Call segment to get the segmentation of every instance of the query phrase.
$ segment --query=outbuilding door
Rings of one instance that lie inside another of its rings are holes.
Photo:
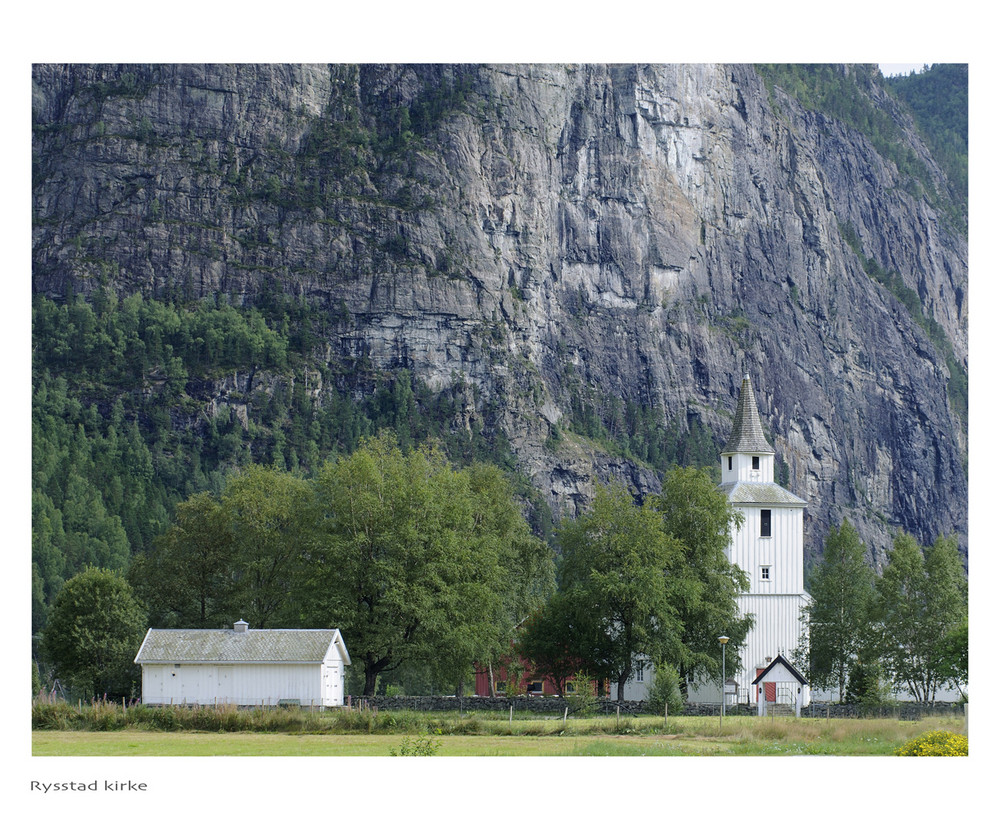
[[[343,695],[341,687],[341,676],[339,666],[335,663],[326,663],[323,668],[324,686],[323,701],[325,705],[341,705],[343,702]]]
[[[777,701],[776,682],[764,682],[764,694],[765,702],[772,703],[776,703]]]

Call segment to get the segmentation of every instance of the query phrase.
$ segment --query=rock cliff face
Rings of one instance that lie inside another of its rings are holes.
[[[622,477],[642,492],[657,488],[656,472],[565,432],[572,414],[589,401],[613,438],[616,403],[654,409],[664,425],[708,430],[719,447],[726,441],[743,372],[752,377],[765,427],[787,469],[788,487],[808,501],[807,550],[817,556],[828,526],[848,516],[880,560],[897,526],[930,540],[939,532],[957,532],[965,546],[967,495],[965,422],[948,401],[948,361],[898,299],[864,271],[865,257],[899,276],[947,338],[959,369],[967,369],[967,246],[964,238],[861,135],[765,86],[752,65],[577,66],[39,66],[33,71],[34,161],[33,290],[58,297],[105,283],[123,293],[180,290],[194,299],[220,292],[243,304],[274,286],[328,308],[327,357],[367,357],[377,368],[408,368],[435,390],[460,382],[470,386],[466,424],[490,401],[522,467],[559,512],[576,511],[591,498],[595,479]],[[906,117],[863,67],[847,67],[878,108],[889,112],[941,191],[945,183]]]

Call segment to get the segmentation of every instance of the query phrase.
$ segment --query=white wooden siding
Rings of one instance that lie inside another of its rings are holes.
[[[801,508],[764,507],[744,505],[734,505],[744,518],[743,525],[731,533],[732,541],[727,554],[731,562],[736,564],[749,575],[751,594],[797,594],[803,592],[803,532]],[[760,509],[771,509],[771,537],[760,537]],[[770,566],[771,581],[761,581],[760,566]]]
[[[343,704],[343,662],[329,660],[324,664],[179,664],[143,664],[143,702],[148,704],[259,705],[277,705],[280,700],[299,700],[302,705],[338,706]]]
[[[721,456],[722,478],[722,483],[728,483],[740,481],[756,483],[773,483],[773,474],[774,456],[770,454],[758,454],[759,466],[757,470],[752,469],[754,455],[742,453],[735,453]],[[732,469],[729,468],[729,459],[732,459]]]
[[[749,688],[758,668],[763,668],[768,657],[772,660],[780,654],[789,660],[797,647],[803,630],[801,619],[802,610],[808,599],[803,595],[792,594],[782,595],[749,595],[740,595],[738,603],[741,614],[754,614],[756,627],[751,630],[740,652],[742,670],[736,678],[740,689]]]

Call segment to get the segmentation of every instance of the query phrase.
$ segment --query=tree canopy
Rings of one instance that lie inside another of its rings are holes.
[[[880,656],[894,684],[920,702],[933,702],[936,690],[943,684],[963,680],[968,671],[961,668],[963,651],[961,640],[963,626],[967,627],[967,586],[955,538],[939,536],[925,553],[911,535],[900,532],[895,538],[888,562],[876,585],[877,598],[874,610],[879,631]],[[963,654],[967,660],[967,642]]]
[[[876,573],[865,563],[863,546],[855,529],[845,518],[840,527],[831,527],[826,540],[822,561],[813,572],[810,585],[811,601],[807,608],[809,630],[808,652],[808,667],[813,687],[821,688],[833,685],[838,689],[840,701],[844,700],[849,671],[872,639],[871,621]]]
[[[581,650],[589,652],[588,671],[617,683],[617,698],[623,700],[625,683],[632,673],[638,655],[644,655],[655,663],[678,660],[681,655],[681,624],[676,608],[676,598],[671,589],[682,550],[680,543],[664,531],[662,517],[652,500],[638,506],[623,485],[599,486],[592,508],[575,520],[565,523],[559,534],[562,556],[560,584],[565,594],[572,596],[578,608],[596,617],[597,634],[588,635],[598,645]]]
[[[158,627],[193,628],[219,628],[243,617],[256,628],[291,625],[296,619],[299,575],[310,539],[314,536],[312,490],[305,480],[273,468],[250,465],[243,471],[232,475],[219,499],[202,492],[177,505],[176,523],[154,543],[153,550],[134,559],[128,576],[149,607],[152,621]]]
[[[365,694],[374,694],[378,675],[412,662],[427,664],[440,679],[459,684],[474,662],[496,656],[510,639],[514,624],[547,594],[552,575],[549,549],[531,534],[505,479],[496,468],[483,465],[456,470],[438,450],[423,448],[403,454],[390,434],[366,441],[356,452],[326,465],[315,480],[320,529],[305,585],[305,610],[314,621],[338,626],[350,640],[352,657],[365,668]]]
[[[133,662],[141,642],[146,622],[146,615],[127,581],[120,574],[109,570],[90,567],[66,581],[57,595],[41,643],[41,650],[52,664],[55,674],[71,689],[86,697],[128,697],[136,694],[137,672]]]
[[[677,577],[672,587],[674,607],[683,625],[681,640],[682,651],[678,661],[681,685],[686,690],[687,679],[716,678],[720,671],[721,658],[718,636],[727,635],[730,639],[729,669],[735,673],[739,668],[739,649],[752,625],[752,616],[740,614],[737,601],[740,594],[749,590],[749,582],[745,572],[728,559],[731,526],[742,524],[742,516],[730,506],[725,496],[718,491],[708,469],[674,468],[665,475],[661,492],[653,501],[662,515],[664,531],[681,544],[682,558],[676,569]]]
[[[557,536],[563,554],[559,572],[559,589],[543,610],[528,620],[518,639],[518,648],[543,672],[559,684],[578,670],[616,682],[619,700],[640,656],[653,661],[657,668],[675,667],[685,689],[688,680],[717,675],[721,662],[718,635],[729,634],[732,648],[738,649],[752,625],[752,616],[739,614],[738,595],[750,588],[744,572],[727,558],[731,527],[742,520],[718,491],[708,468],[674,468],[665,475],[661,492],[638,504],[621,485],[599,486],[592,510],[563,525]],[[731,654],[738,666],[738,651]]]

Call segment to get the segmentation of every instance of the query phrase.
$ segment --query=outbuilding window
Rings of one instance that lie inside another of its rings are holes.
[[[760,517],[760,537],[771,537],[771,510],[761,510]]]

